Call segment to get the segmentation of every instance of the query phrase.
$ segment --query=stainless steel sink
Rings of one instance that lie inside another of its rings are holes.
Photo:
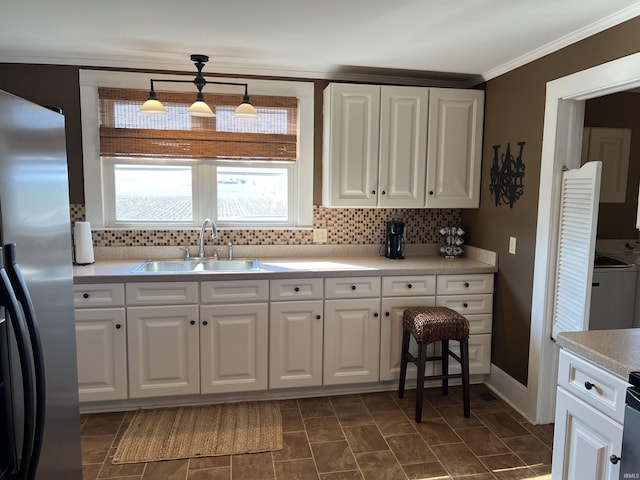
[[[240,273],[260,270],[260,265],[258,259],[238,259],[234,260],[170,260],[148,261],[141,264],[132,271],[135,273],[185,273],[208,272]]]

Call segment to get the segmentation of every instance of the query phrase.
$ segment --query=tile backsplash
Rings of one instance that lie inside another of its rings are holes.
[[[442,227],[460,225],[461,214],[459,209],[387,209],[325,208],[319,205],[313,205],[313,228],[327,228],[327,245],[372,245],[384,242],[386,222],[392,219],[399,219],[405,222],[405,239],[407,244],[432,244],[441,242],[439,231]],[[96,247],[182,246],[197,244],[200,228],[187,229],[129,230],[101,228],[93,228],[93,242]],[[230,241],[238,245],[313,245],[313,229],[254,229],[246,230],[238,229],[230,230],[220,229],[217,241],[224,243]],[[83,204],[71,204],[71,222],[85,221],[85,209]]]

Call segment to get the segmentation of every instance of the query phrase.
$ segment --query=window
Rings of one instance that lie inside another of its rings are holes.
[[[165,116],[141,115],[136,112],[147,97],[146,87],[132,88],[142,81],[147,85],[149,75],[107,72],[81,71],[81,92],[87,220],[99,227],[147,228],[198,227],[204,218],[214,218],[219,227],[244,228],[310,227],[312,223],[313,159],[313,83],[298,82],[256,81],[248,83],[252,102],[261,116],[257,119],[233,118],[233,111],[241,99],[237,92],[205,93],[205,100],[216,112],[215,118],[192,117],[184,113],[194,98],[195,92],[157,92],[170,114]]]

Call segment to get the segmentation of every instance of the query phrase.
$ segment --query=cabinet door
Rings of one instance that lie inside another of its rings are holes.
[[[378,206],[389,208],[423,208],[425,200],[425,181],[427,146],[427,132],[429,89],[418,87],[404,87],[384,86],[381,93],[379,180],[379,199]]]
[[[427,184],[426,207],[433,208],[477,208],[479,204],[480,173],[481,165],[484,91],[433,88],[430,91],[427,165]]]
[[[435,296],[426,296],[424,297],[398,297],[382,299],[382,308],[380,344],[380,381],[399,379],[403,329],[403,317],[404,309],[413,306],[435,306]],[[407,378],[416,378],[416,366],[410,363],[407,370]],[[431,375],[433,371],[433,362],[426,362],[425,375]],[[417,345],[412,336],[410,350],[417,358]],[[428,356],[434,355],[434,344],[428,346]]]
[[[380,107],[380,87],[369,85],[330,84],[325,90],[324,95],[323,171],[323,204],[329,207],[375,207],[377,203]]]
[[[269,388],[281,388],[315,386],[322,385],[323,305],[321,300],[309,301],[273,302],[270,306],[270,333]]]
[[[266,303],[250,304],[216,305],[201,306],[200,354],[201,358],[201,393],[217,393],[264,390],[268,385],[268,311]]]
[[[325,385],[358,383],[379,381],[380,325],[379,307],[380,303],[379,298],[334,300],[325,301],[324,362],[323,380]]]
[[[129,385],[131,398],[136,398],[199,393],[200,389],[199,381],[198,308],[195,304],[183,306],[133,307],[127,308],[128,329]]]
[[[620,464],[613,465],[608,458],[614,454],[620,457],[622,446],[622,426],[605,415],[569,394],[561,388],[558,388],[557,394],[552,469],[552,479],[557,480],[605,480],[617,480],[619,476]]]
[[[81,402],[127,399],[127,379],[126,324],[124,308],[111,308],[109,309],[85,309],[75,310],[79,398]]]

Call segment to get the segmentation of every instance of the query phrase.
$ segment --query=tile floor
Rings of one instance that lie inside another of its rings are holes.
[[[553,425],[535,426],[529,423],[503,401],[495,398],[484,385],[472,385],[472,415],[468,420],[463,417],[461,387],[451,387],[449,396],[442,396],[438,388],[426,390],[422,424],[414,423],[414,390],[407,391],[404,400],[398,400],[396,392],[388,392],[315,398],[280,401],[284,435],[284,450],[274,452],[112,466],[110,460],[131,416],[131,412],[82,415],[83,480],[109,479],[146,480],[312,480],[387,480],[428,479],[500,480],[523,479],[550,480]]]

